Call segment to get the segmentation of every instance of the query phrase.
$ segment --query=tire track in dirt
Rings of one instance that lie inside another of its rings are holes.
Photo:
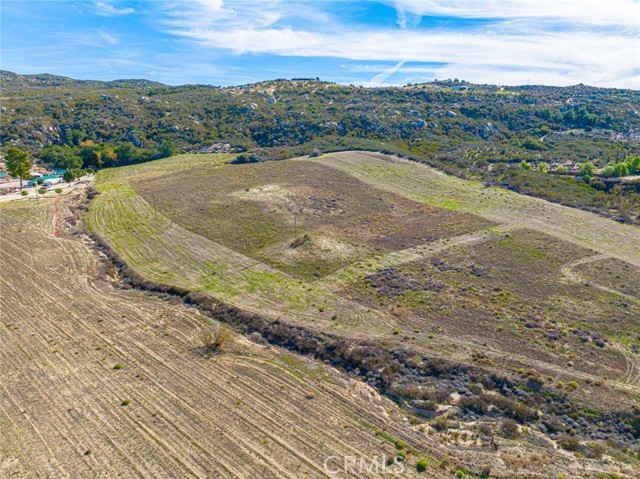
[[[583,258],[582,258],[567,264],[562,267],[562,274],[570,281],[581,284],[587,284],[592,287],[613,295],[619,296],[629,301],[636,302],[640,302],[639,298],[624,293],[615,289],[587,280],[575,270],[576,267],[585,264],[611,258],[611,256],[604,254],[599,254]]]
[[[9,306],[3,309],[0,337],[3,346],[0,350],[1,420],[17,438],[9,443],[10,464],[18,464],[19,477],[41,476],[60,477],[203,477],[213,473],[221,477],[322,477],[322,459],[329,455],[384,451],[388,455],[394,447],[369,430],[358,427],[358,421],[339,411],[353,410],[373,424],[382,424],[368,401],[334,385],[325,388],[322,380],[281,362],[276,351],[240,341],[241,356],[233,353],[206,360],[195,354],[199,328],[208,321],[193,309],[167,303],[135,291],[116,291],[92,278],[96,273],[95,258],[80,241],[62,233],[56,236],[39,227],[52,213],[53,204],[39,206],[30,218],[11,210],[12,220],[27,223],[27,232],[8,231],[0,240],[2,280],[0,286]],[[411,439],[398,422],[379,426],[393,436]],[[323,369],[322,376],[333,384],[335,372]],[[307,388],[319,392],[313,400],[304,397]],[[120,371],[111,369],[117,361],[125,365]],[[132,401],[128,406],[118,406],[125,397]],[[21,415],[25,404],[28,415]]]
[[[363,260],[346,267],[313,282],[313,286],[320,286],[329,292],[336,292],[354,282],[376,272],[380,269],[394,266],[398,266],[426,258],[455,246],[468,245],[490,240],[498,235],[513,231],[516,227],[509,225],[498,225],[475,232],[447,238],[388,253]]]
[[[626,371],[616,380],[619,382],[628,384],[640,388],[640,360],[626,349],[621,343],[614,342],[614,347],[624,356],[626,363]]]

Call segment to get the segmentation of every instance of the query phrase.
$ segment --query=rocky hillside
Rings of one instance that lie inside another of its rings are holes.
[[[582,85],[561,88],[541,86],[504,87],[444,81],[400,87],[368,88],[333,84],[310,79],[280,80],[223,88],[206,85],[169,86],[145,80],[83,81],[50,75],[21,75],[4,71],[0,75],[2,82],[2,146],[22,148],[38,158],[46,145],[67,145],[79,152],[89,143],[115,150],[125,144],[126,154],[104,154],[97,163],[94,155],[85,155],[84,166],[108,167],[147,160],[182,151],[249,151],[258,159],[280,159],[302,154],[349,149],[382,150],[422,160],[458,176],[481,178],[488,182],[576,207],[595,210],[626,221],[635,221],[634,209],[640,208],[637,182],[607,178],[578,183],[581,163],[593,162],[596,176],[608,163],[615,164],[640,153],[640,95],[639,91],[595,88]],[[615,176],[634,175],[628,168]]]

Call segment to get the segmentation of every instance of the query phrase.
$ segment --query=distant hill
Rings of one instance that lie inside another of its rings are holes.
[[[600,211],[613,208],[609,215],[628,220],[639,200],[626,192],[640,193],[638,184],[604,178],[601,183],[575,183],[580,164],[592,161],[598,169],[640,153],[640,91],[608,89],[577,85],[571,87],[478,85],[451,80],[397,87],[369,88],[328,83],[312,79],[276,80],[224,88],[207,85],[170,86],[146,80],[87,81],[45,74],[23,75],[4,71],[0,73],[2,84],[1,147],[16,146],[38,156],[46,145],[69,145],[79,150],[81,142],[90,141],[115,148],[127,143],[148,153],[124,156],[106,155],[100,166],[113,166],[150,159],[174,152],[199,151],[247,151],[262,159],[280,159],[304,154],[349,149],[380,150],[425,161],[457,176],[481,178],[488,182],[572,206]],[[608,197],[615,184],[621,187],[623,197],[614,200]],[[558,174],[537,174],[536,168]],[[607,196],[596,198],[598,190]],[[529,165],[530,172],[519,167]]]
[[[0,70],[0,83],[3,90],[17,90],[33,88],[40,88],[61,87],[107,89],[114,88],[132,88],[166,86],[161,83],[153,81],[141,79],[131,79],[115,80],[106,82],[91,80],[78,80],[67,77],[42,73],[44,74],[22,75],[4,70]]]

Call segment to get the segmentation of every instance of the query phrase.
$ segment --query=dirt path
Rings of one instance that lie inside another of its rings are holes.
[[[363,152],[345,152],[322,155],[317,161],[351,173],[359,179],[384,190],[396,192],[414,200],[446,208],[469,212],[498,223],[512,225],[517,228],[526,227],[627,262],[640,267],[640,228],[615,222],[592,213],[551,203],[543,200],[518,194],[501,188],[488,188],[479,183],[450,176],[422,164],[380,154]]]
[[[383,268],[405,264],[426,258],[452,247],[488,241],[498,235],[512,231],[515,227],[504,225],[499,225],[471,233],[439,240],[374,257],[355,263],[313,282],[314,287],[321,287],[329,292],[336,292],[354,282]]]
[[[600,254],[591,256],[574,261],[563,266],[562,271],[563,275],[569,280],[578,283],[588,284],[592,287],[608,293],[619,296],[628,301],[636,302],[640,302],[640,299],[631,295],[626,294],[620,291],[588,280],[578,273],[575,269],[577,266],[610,258],[611,256],[603,254]]]

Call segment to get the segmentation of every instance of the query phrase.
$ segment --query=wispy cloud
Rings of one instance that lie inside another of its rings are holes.
[[[125,15],[135,13],[135,9],[130,7],[118,8],[108,3],[102,2],[96,2],[95,5],[97,14],[103,16],[114,16]]]
[[[400,28],[405,29],[407,25],[407,20],[406,13],[402,5],[398,3],[396,6],[397,19],[396,22]]]
[[[0,1],[0,12],[3,17],[3,67],[21,71],[34,69],[67,75],[87,70],[81,77],[142,75],[151,71],[171,82],[187,83],[192,81],[234,84],[283,76],[319,76],[326,80],[373,85],[412,83],[456,76],[469,81],[508,84],[539,83],[561,85],[580,83],[640,89],[640,0],[401,0],[147,0],[105,0],[46,2]],[[68,58],[78,59],[77,65],[67,63]],[[95,68],[101,62],[108,62],[109,67]],[[46,31],[38,26],[47,23]]]
[[[109,45],[114,45],[118,44],[118,39],[114,36],[104,31],[99,31],[99,35],[104,41],[106,43]]]
[[[407,62],[401,61],[395,65],[389,68],[374,76],[369,82],[369,86],[377,86],[384,85],[387,79],[399,71],[403,66]]]
[[[538,0],[534,1],[510,0],[393,0],[393,4],[396,8],[418,15],[443,16],[463,18],[508,19],[549,19],[562,20],[569,24],[580,23],[594,25],[604,25],[627,26],[637,28],[640,15],[640,3],[636,0]]]
[[[259,9],[251,1],[211,2],[199,0],[189,9],[168,11],[167,25],[172,34],[187,38],[207,47],[230,50],[236,54],[268,54],[303,57],[330,57],[361,61],[370,60],[398,62],[393,68],[382,71],[371,79],[371,83],[383,83],[407,63],[444,63],[440,73],[455,70],[462,72],[452,75],[474,81],[485,81],[493,74],[493,83],[500,83],[503,76],[521,84],[533,78],[556,84],[583,83],[640,87],[637,35],[640,31],[634,12],[640,11],[638,2],[631,0],[611,0],[607,3],[588,0],[539,0],[535,3],[500,0],[398,0],[388,3],[396,8],[398,29],[383,29],[366,24],[326,24],[324,29],[311,28],[304,22],[287,22],[287,9],[298,2],[286,3],[276,0],[260,3]],[[424,28],[418,27],[420,16],[435,15],[464,18],[487,18],[487,22],[473,29]],[[557,23],[531,22],[526,19],[554,18]],[[407,15],[415,16],[419,21],[409,23]],[[568,26],[558,28],[558,22],[567,22]],[[616,28],[606,29],[605,24]]]

